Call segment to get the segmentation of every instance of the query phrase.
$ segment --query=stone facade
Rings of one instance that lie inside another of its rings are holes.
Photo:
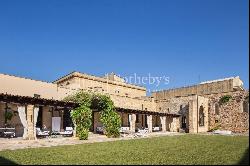
[[[67,96],[75,93],[79,90],[89,92],[105,94],[110,96],[116,108],[120,108],[126,110],[133,110],[138,113],[118,112],[122,119],[122,127],[130,127],[130,130],[134,132],[140,128],[148,128],[151,133],[154,127],[160,127],[161,131],[166,131],[177,132],[181,130],[192,133],[206,132],[218,126],[225,130],[230,130],[239,133],[249,131],[249,101],[245,98],[249,97],[249,93],[243,89],[243,84],[239,77],[234,77],[226,79],[204,82],[194,86],[180,88],[162,91],[153,93],[152,96],[146,96],[146,88],[126,83],[123,79],[112,73],[102,77],[93,76],[77,72],[73,72],[63,77],[52,83],[48,83],[24,78],[0,74],[0,94],[6,93],[11,95],[28,96],[33,97],[37,95],[41,98],[56,100],[61,100]],[[47,129],[52,130],[52,117],[61,117],[61,131],[64,127],[63,114],[58,111],[54,111],[54,108],[44,104],[42,107],[42,126],[45,125]],[[34,117],[34,105],[26,104],[28,128],[28,139],[35,139],[34,132],[35,129],[33,115]],[[23,127],[18,116],[14,116],[10,123],[18,130],[17,135],[22,135],[23,131]],[[100,118],[100,113],[95,111],[93,121],[93,131],[96,131],[96,127],[101,127]],[[4,125],[4,119],[5,103],[0,101],[0,127]],[[231,95],[232,99],[227,103],[223,104],[219,104],[220,98],[225,95]],[[12,110],[17,110],[17,103],[8,103]],[[164,116],[154,114],[152,113],[164,113]]]
[[[249,102],[246,98],[250,95],[248,91],[235,91],[237,92],[233,92],[221,94],[215,94],[207,96],[209,99],[209,130],[210,130],[218,126],[220,126],[221,129],[228,130],[238,133],[240,133],[245,132],[249,130]],[[230,101],[223,104],[219,102],[221,97],[225,96],[226,95],[232,96],[232,99],[228,100]]]
[[[191,133],[202,132],[206,132],[218,128],[224,130],[229,130],[236,133],[240,133],[249,131],[249,92],[243,89],[243,84],[239,77],[233,77],[231,78],[218,80],[205,82],[191,87],[185,87],[177,89],[169,90],[162,91],[153,93],[153,97],[154,97],[157,103],[157,111],[164,111],[178,113],[181,115],[180,120],[180,128],[182,128],[182,124],[183,118],[186,122],[185,130]],[[204,122],[204,126],[202,127],[199,126],[199,106],[203,106],[205,115]],[[233,97],[228,103],[222,104],[219,102],[222,97],[228,95]]]
[[[125,83],[125,80],[124,80],[113,74],[106,75],[105,77],[99,77],[93,76],[78,72],[74,72],[54,82],[56,84],[60,87],[71,89],[80,90],[78,89],[99,93],[106,93],[112,95],[116,95],[134,98],[135,97],[147,96],[146,95],[146,88],[138,86]]]
[[[168,99],[176,97],[181,97],[193,95],[198,95],[200,96],[213,94],[231,92],[241,90],[243,90],[243,83],[240,79],[239,77],[232,77],[230,78],[222,79],[204,82],[200,83],[201,84],[191,86],[173,89],[165,90],[157,92],[152,93],[152,96],[157,100]]]

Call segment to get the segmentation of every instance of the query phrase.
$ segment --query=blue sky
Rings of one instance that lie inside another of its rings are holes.
[[[52,81],[72,71],[78,71],[99,76],[109,72],[114,72],[123,76],[131,76],[135,73],[139,76],[169,77],[169,84],[162,84],[158,86],[146,84],[146,87],[156,90],[192,85],[202,81],[239,75],[244,82],[247,89],[249,85],[249,35],[248,0],[132,0],[96,1],[94,0],[46,0],[26,1],[0,0],[0,54],[1,60],[0,73],[4,73],[27,77],[40,80]]]

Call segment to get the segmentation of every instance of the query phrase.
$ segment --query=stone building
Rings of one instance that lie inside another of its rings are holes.
[[[243,82],[242,82],[239,77],[232,77],[228,78],[204,82],[197,85],[175,89],[166,90],[153,93],[152,95],[155,99],[157,103],[157,110],[164,109],[171,110],[181,114],[180,121],[180,127],[188,132],[194,133],[199,132],[203,132],[219,128],[223,130],[228,130],[239,133],[246,132],[249,130],[249,92],[243,89]],[[221,99],[226,96],[230,97],[229,101],[221,104]],[[203,110],[204,116],[200,110],[200,109]]]
[[[66,127],[73,124],[70,117],[70,111],[77,106],[75,103],[67,103],[62,100],[67,96],[73,94],[80,90],[109,95],[113,101],[117,111],[121,117],[123,127],[128,127],[131,131],[135,132],[140,128],[148,128],[150,133],[159,129],[163,132],[169,131],[173,132],[184,131],[192,133],[206,132],[219,126],[223,129],[230,130],[234,132],[243,132],[248,131],[248,102],[248,92],[244,90],[242,81],[237,77],[200,83],[200,84],[193,86],[156,92],[149,96],[146,95],[146,88],[139,86],[126,83],[125,80],[112,73],[101,77],[94,76],[78,72],[73,72],[51,83],[24,78],[4,74],[0,74],[0,128],[8,124],[16,129],[17,136],[22,136],[26,139],[34,139],[36,136],[34,128],[46,126],[48,130],[62,130]],[[93,109],[93,122],[92,131],[95,133],[97,128],[102,126],[99,119],[101,114]],[[5,113],[9,111],[15,113],[10,122],[6,122]],[[229,102],[222,104],[220,102],[221,98],[226,95],[232,96]]]

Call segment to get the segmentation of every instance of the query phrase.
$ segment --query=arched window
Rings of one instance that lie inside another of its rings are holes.
[[[217,102],[215,105],[215,115],[219,115],[220,111],[219,104]]]
[[[204,117],[205,119],[204,111],[204,107],[202,106],[200,106],[199,111],[199,126],[204,126]]]

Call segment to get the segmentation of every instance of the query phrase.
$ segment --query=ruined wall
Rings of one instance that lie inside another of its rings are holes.
[[[209,101],[209,129],[212,129],[219,125],[221,126],[221,129],[225,130],[229,130],[233,132],[240,133],[241,133],[245,132],[249,130],[249,112],[244,112],[244,108],[245,109],[245,111],[247,106],[249,111],[249,105],[247,105],[243,106],[245,100],[247,102],[246,97],[250,95],[248,91],[236,91],[238,92],[233,92],[220,94],[208,95]],[[227,95],[233,96],[232,97],[232,99],[228,102],[224,104],[220,104],[219,102],[221,97]],[[217,115],[216,110],[218,108],[217,112],[219,112]]]

